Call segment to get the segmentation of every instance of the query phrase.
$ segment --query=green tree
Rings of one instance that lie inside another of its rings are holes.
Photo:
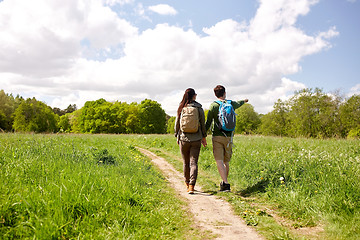
[[[64,110],[66,114],[67,113],[71,113],[77,110],[77,108],[76,104],[71,104]]]
[[[71,126],[69,116],[69,114],[65,114],[65,115],[60,116],[58,124],[59,130],[59,131],[64,132],[71,132]]]
[[[291,109],[289,116],[291,123],[289,130],[290,130],[290,135],[295,137],[300,136],[309,137],[314,136],[314,134],[317,130],[313,129],[317,126],[314,123],[315,117],[319,110],[314,105],[312,101],[312,93],[307,89],[302,91],[295,94],[290,101]]]
[[[160,104],[155,101],[148,99],[144,99],[139,106],[139,112],[140,124],[141,132],[147,134],[154,133],[161,134],[166,133],[166,114],[164,110],[162,109]]]
[[[114,114],[115,123],[114,124],[114,133],[127,133],[127,131],[126,122],[129,115],[130,107],[128,106],[130,105],[125,102],[115,102],[112,107],[112,114]]]
[[[275,124],[275,115],[273,111],[268,113],[261,118],[261,123],[258,130],[259,133],[265,135],[271,135],[280,136],[279,132],[277,132],[277,129]]]
[[[79,121],[81,132],[94,133],[164,133],[166,121],[165,116],[165,112],[157,102],[147,99],[141,102],[141,104],[133,103],[130,104],[118,102],[112,103],[108,102],[103,99],[98,99],[100,100],[86,102],[82,110]]]
[[[70,132],[75,133],[81,133],[81,128],[80,117],[82,113],[82,109],[80,109],[68,114],[67,114],[70,124],[71,128]]]
[[[4,131],[11,131],[14,119],[14,115],[13,115],[16,109],[19,105],[23,99],[22,98],[18,96],[15,99],[12,94],[7,94],[3,91],[5,90],[0,90],[0,129]]]
[[[54,109],[53,107],[53,112],[59,116],[62,116],[68,113],[71,113],[77,110],[77,108],[76,104],[70,104],[66,109],[62,110],[61,109],[56,107]]]
[[[126,128],[126,133],[142,133],[141,128],[139,114],[139,109],[138,104],[134,102],[130,104],[128,109],[128,113],[125,124]]]
[[[339,109],[340,120],[343,127],[342,135],[343,137],[348,136],[351,131],[351,135],[352,135],[356,136],[359,131],[360,133],[360,95],[354,95],[348,99],[342,104],[341,105]]]
[[[170,117],[167,122],[167,133],[174,134],[175,132],[175,128],[174,130],[176,117]]]
[[[338,94],[326,94],[321,89],[315,88],[317,89],[304,89],[298,92],[296,92],[292,98],[285,102],[278,100],[274,105],[274,110],[262,117],[259,130],[260,134],[296,137],[302,136],[305,137],[319,137],[317,138],[340,136],[342,127],[341,126],[339,118],[339,109],[341,98]]]
[[[274,105],[274,110],[269,113],[265,115],[261,118],[261,124],[258,129],[259,133],[266,135],[285,136],[289,135],[288,134],[287,128],[288,130],[290,124],[289,117],[289,107],[287,103],[282,101],[283,100],[278,99],[278,100]]]
[[[104,103],[100,105],[95,108],[95,113],[94,117],[95,123],[95,129],[94,133],[110,133],[111,131],[112,126],[116,123],[115,122],[111,117],[111,109],[112,103],[108,102],[104,102]]]
[[[3,131],[7,129],[7,118],[6,116],[0,108],[0,131]]]
[[[28,99],[22,102],[16,110],[14,114],[14,122],[13,127],[15,131],[30,132],[34,132],[38,133],[43,132],[57,132],[57,121],[56,116],[53,112],[51,107],[48,106],[44,103],[33,98],[32,99],[28,98]]]
[[[290,100],[291,109],[289,113],[290,122],[289,133],[291,136],[320,137],[331,137],[337,135],[338,125],[338,117],[337,119],[339,103],[339,98],[323,93],[321,89],[316,88],[314,91],[311,89],[305,89],[295,94]]]
[[[107,104],[106,100],[101,98],[95,101],[87,101],[82,109],[81,114],[79,117],[79,127],[81,132],[86,133],[100,133],[101,127],[103,124],[101,120],[103,114],[100,109],[103,104]]]
[[[237,117],[236,120],[236,127],[235,132],[237,133],[241,133],[250,134],[256,132],[257,129],[261,122],[258,113],[255,112],[254,107],[250,104],[244,104],[243,106],[237,109],[236,110]]]
[[[61,116],[65,115],[65,111],[61,110],[60,108],[54,107],[53,110],[53,112],[59,116]]]

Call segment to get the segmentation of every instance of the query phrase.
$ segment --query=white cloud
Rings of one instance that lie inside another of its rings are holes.
[[[356,95],[360,95],[360,84],[358,84],[356,85],[350,89],[350,94],[349,92],[348,96]]]
[[[130,4],[134,3],[134,0],[102,0],[105,5],[113,6],[118,4],[121,5]]]
[[[292,28],[296,22],[297,18],[301,15],[305,15],[309,12],[311,5],[316,4],[320,0],[289,0],[280,0],[274,1],[260,0],[260,5],[257,11],[255,18],[252,20],[250,29],[249,31],[252,36],[260,37],[278,31],[282,29]]]
[[[198,92],[198,100],[206,109],[214,99],[213,88],[218,84],[223,84],[227,89],[228,97],[233,100],[248,98],[258,112],[263,113],[269,111],[278,98],[285,98],[294,92],[307,86],[283,77],[301,71],[300,61],[303,57],[319,52],[332,46],[327,41],[338,34],[334,28],[311,37],[294,26],[298,15],[305,15],[316,1],[294,0],[282,0],[270,5],[266,0],[261,1],[255,17],[248,23],[240,23],[230,19],[221,21],[211,27],[203,29],[205,36],[179,27],[162,24],[139,33],[133,25],[121,18],[110,8],[105,5],[120,4],[125,1],[83,0],[55,0],[51,1],[41,0],[26,1],[14,0],[6,0],[0,3],[0,79],[2,88],[7,92],[20,93],[35,93],[40,98],[47,99],[47,103],[54,107],[66,108],[70,104],[77,104],[80,108],[85,101],[103,98],[109,101],[138,101],[149,98],[160,102],[168,114],[174,115],[185,88],[192,87]],[[89,53],[94,54],[104,53],[101,60],[85,58]],[[158,13],[168,14],[172,11],[161,11],[155,8]],[[143,6],[138,4],[135,8],[144,12]],[[107,58],[107,54],[112,55],[116,51],[116,58]]]
[[[272,111],[274,103],[279,99],[283,100],[284,101],[289,99],[294,93],[294,91],[299,90],[306,88],[306,85],[303,84],[298,82],[293,81],[287,78],[282,78],[280,84],[275,88],[271,88],[263,94],[261,95],[253,94],[248,98],[252,99],[251,104],[258,106],[256,110],[260,113],[266,113]],[[269,102],[273,104],[268,104]]]
[[[75,59],[79,58],[81,54],[81,47],[80,43],[83,39],[87,39],[93,48],[103,48],[120,44],[126,41],[137,33],[137,29],[124,20],[118,18],[110,8],[102,6],[100,0],[90,1],[55,0],[51,1],[41,0],[28,1],[14,0],[0,2],[0,27],[2,30],[0,33],[0,71],[42,77],[56,76],[66,74],[68,69],[72,67]]]
[[[176,15],[177,13],[177,11],[172,7],[166,4],[159,4],[157,5],[151,6],[148,8],[149,10],[159,14],[162,15]]]

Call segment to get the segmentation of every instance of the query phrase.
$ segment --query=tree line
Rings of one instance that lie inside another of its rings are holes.
[[[327,138],[336,137],[360,137],[360,95],[354,95],[347,99],[343,99],[337,94],[326,94],[320,89],[304,89],[296,93],[293,97],[286,101],[278,100],[274,105],[274,110],[262,117],[262,123],[258,130],[261,134],[270,135],[297,137]]]
[[[113,133],[119,134],[123,133],[160,134],[166,133],[166,125],[168,117],[158,102],[147,99],[143,100],[140,104],[134,102],[129,104],[125,102],[109,102],[104,99],[99,99],[95,101],[87,101],[81,109],[77,109],[76,105],[69,105],[67,109],[52,108],[44,103],[33,98],[24,99],[19,95],[15,97],[11,94],[7,94],[1,89],[0,94],[0,131],[13,132],[19,132],[52,133],[56,132],[89,133]]]
[[[86,102],[81,109],[77,109],[76,104],[70,105],[65,109],[53,108],[34,98],[25,99],[18,95],[15,97],[0,90],[0,131],[14,132],[33,132],[37,133],[48,132],[96,133],[131,134],[161,134],[174,132],[175,117],[168,116],[162,108],[160,104],[155,101],[148,99],[143,100],[140,104],[135,102],[129,104],[125,102],[109,102],[104,99]],[[283,101],[279,99],[274,105],[272,111],[264,115],[256,113],[253,106],[248,103],[237,109],[237,122],[235,133],[240,134],[258,134],[276,136],[325,138],[340,137],[360,137],[360,95],[354,95],[346,100],[335,94],[326,94],[320,89],[304,89],[295,93],[289,100]]]
[[[335,93],[331,94],[324,93],[320,88],[311,89],[307,88],[296,92],[289,100],[283,101],[279,99],[274,103],[272,111],[264,115],[256,112],[251,104],[247,103],[235,111],[237,115],[235,133],[240,134],[256,134],[272,136],[299,137],[324,138],[331,138],[335,137],[340,138],[360,138],[360,95],[354,95],[349,98],[345,99]],[[168,128],[168,132],[173,132],[173,128],[175,117],[169,118]]]

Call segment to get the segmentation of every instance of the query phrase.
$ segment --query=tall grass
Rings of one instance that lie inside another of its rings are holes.
[[[360,142],[356,140],[338,140],[298,139],[251,136],[235,136],[234,140],[233,155],[230,165],[230,173],[229,180],[232,186],[232,194],[230,198],[234,204],[241,205],[244,198],[254,198],[270,207],[287,219],[293,224],[293,228],[319,226],[325,228],[325,235],[327,239],[360,239]],[[220,178],[212,154],[211,137],[208,138],[209,147],[202,149],[199,162],[199,167],[203,174],[199,175],[199,181],[210,182],[208,190],[217,191]],[[167,152],[181,158],[174,136],[159,136],[149,137],[134,137],[133,140],[142,145]],[[182,168],[180,163],[178,169]]]
[[[190,233],[193,239],[196,232],[186,231],[191,228],[189,220],[183,216],[184,212],[180,200],[176,199],[173,191],[167,187],[165,179],[156,171],[152,167],[148,159],[139,154],[129,143],[120,136],[112,135],[41,135],[19,134],[0,134],[0,239],[135,239],[186,239]]]
[[[329,140],[297,139],[265,138],[252,138],[240,137],[236,143],[231,179],[242,190],[242,194],[252,195],[258,194],[271,202],[275,202],[283,215],[299,222],[300,226],[312,226],[323,222],[328,233],[339,238],[347,239],[352,238],[356,239],[360,237],[360,152],[359,141]]]
[[[188,233],[190,225],[181,208],[182,203],[175,198],[175,194],[167,186],[162,176],[153,169],[148,159],[139,154],[134,147],[142,146],[167,155],[169,160],[180,170],[182,166],[179,150],[174,137],[169,135],[56,135],[0,134],[0,236],[4,239],[24,238],[49,239],[174,239],[195,239],[196,232]],[[252,204],[264,204],[293,224],[293,228],[301,227],[322,226],[325,230],[325,234],[321,236],[326,239],[360,239],[360,142],[356,140],[325,140],[235,136],[229,179],[233,192],[222,196],[228,196],[236,209],[242,209],[245,199],[251,199]],[[217,194],[220,179],[212,153],[211,138],[208,137],[209,147],[202,149],[199,162],[200,173],[198,181],[209,191]],[[270,239],[290,239],[287,233],[282,236],[272,235],[274,225],[261,228]]]

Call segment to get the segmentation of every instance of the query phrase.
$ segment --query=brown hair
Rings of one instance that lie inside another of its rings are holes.
[[[215,96],[218,98],[222,97],[223,95],[224,97],[225,91],[225,87],[224,87],[221,85],[217,85],[214,89]]]
[[[189,103],[193,101],[193,98],[195,94],[196,96],[195,90],[191,88],[187,88],[189,89],[186,89],[185,94],[184,92],[183,98],[179,105],[179,107],[177,111],[178,116],[180,116],[182,109]]]

